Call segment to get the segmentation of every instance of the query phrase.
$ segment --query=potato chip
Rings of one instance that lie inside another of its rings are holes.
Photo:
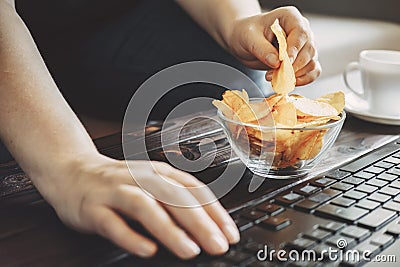
[[[265,100],[260,102],[248,103],[247,103],[240,107],[237,111],[237,116],[239,117],[240,121],[247,123],[248,122],[254,122],[262,118],[267,116],[270,112],[268,105]]]
[[[234,112],[231,108],[231,107],[226,104],[225,102],[217,100],[213,100],[212,103],[212,104],[220,110],[223,114],[225,116],[230,119],[233,119],[234,117]]]
[[[276,126],[279,127],[293,127],[297,124],[297,120],[296,109],[293,103],[285,101],[285,102],[279,105],[275,105],[275,106],[272,112]]]
[[[279,59],[281,63],[280,67],[273,72],[272,79],[271,83],[274,91],[279,94],[287,94],[294,90],[296,83],[295,73],[291,62],[288,55],[287,50],[286,34],[282,28],[279,24],[279,20],[277,18],[272,25],[271,29],[275,35],[278,41],[279,47]]]
[[[327,103],[315,100],[313,100],[306,98],[295,97],[289,96],[288,99],[289,102],[293,103],[296,109],[299,116],[305,116],[324,117],[338,116],[338,111],[334,107]]]
[[[343,92],[342,91],[338,91],[330,94],[325,95],[315,100],[318,101],[323,102],[328,104],[335,108],[337,110],[338,114],[342,112],[345,106],[345,96]]]

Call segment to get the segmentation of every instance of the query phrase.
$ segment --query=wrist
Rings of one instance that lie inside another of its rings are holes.
[[[96,171],[100,171],[100,166],[103,166],[114,160],[102,155],[96,151],[93,152],[83,153],[71,155],[64,155],[59,157],[51,162],[47,162],[46,165],[50,167],[48,168],[40,174],[33,174],[31,178],[36,187],[44,198],[53,205],[55,205],[57,199],[58,201],[63,192],[77,192],[76,188],[83,178],[88,176],[84,174]]]
[[[261,8],[258,1],[249,1],[247,0],[242,2],[238,1],[234,5],[231,0],[228,6],[225,1],[220,1],[215,4],[215,9],[221,11],[216,13],[212,18],[216,20],[212,23],[218,27],[216,27],[221,41],[225,47],[225,48],[230,49],[229,45],[230,45],[231,38],[234,33],[236,25],[241,21],[250,17],[256,16],[262,14]]]

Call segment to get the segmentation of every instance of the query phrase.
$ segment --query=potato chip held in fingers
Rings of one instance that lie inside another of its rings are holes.
[[[287,51],[287,47],[286,34],[280,25],[277,18],[272,25],[271,29],[275,35],[278,41],[279,47],[279,59],[281,62],[280,67],[273,72],[272,79],[271,83],[274,91],[278,94],[287,94],[294,90],[296,83],[295,73],[291,62],[290,61]]]

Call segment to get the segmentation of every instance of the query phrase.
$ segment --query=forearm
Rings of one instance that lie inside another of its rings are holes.
[[[47,69],[35,45],[33,40],[24,24],[17,14],[12,4],[0,0],[0,137],[21,166],[31,177],[37,185],[47,183],[46,179],[55,178],[55,170],[59,170],[62,166],[96,150],[90,138],[80,122],[63,98]]]
[[[230,37],[233,25],[236,20],[256,15],[261,13],[261,9],[258,0],[176,0],[191,16],[199,24],[222,46],[227,49],[228,45],[228,38]]]

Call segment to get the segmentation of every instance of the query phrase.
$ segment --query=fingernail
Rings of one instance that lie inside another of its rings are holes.
[[[155,245],[148,243],[144,243],[146,242],[142,243],[139,251],[138,252],[139,256],[144,257],[151,257],[156,251],[157,247]]]
[[[189,239],[185,239],[182,243],[182,247],[183,257],[187,258],[191,258],[200,254],[201,250],[198,245],[191,240]]]
[[[228,224],[223,227],[223,231],[227,238],[230,244],[235,244],[239,242],[240,240],[240,234],[236,226],[230,225],[232,224]]]
[[[220,254],[224,253],[229,249],[229,245],[225,238],[217,234],[212,236],[210,241],[212,249],[215,253]]]
[[[268,64],[272,67],[276,67],[279,63],[279,59],[277,55],[275,54],[269,54],[266,56],[266,60]]]
[[[269,82],[270,80],[271,82],[272,78],[273,73],[271,72],[267,72],[266,74],[266,78]]]

